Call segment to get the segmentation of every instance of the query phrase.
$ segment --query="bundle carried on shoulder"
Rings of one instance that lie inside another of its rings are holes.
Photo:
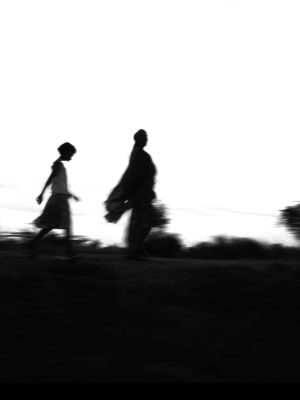
[[[111,223],[117,223],[121,218],[126,211],[130,208],[129,203],[129,201],[125,199],[124,192],[123,188],[121,184],[118,184],[113,190],[104,204],[105,204],[106,211],[108,212],[105,216],[106,220]]]

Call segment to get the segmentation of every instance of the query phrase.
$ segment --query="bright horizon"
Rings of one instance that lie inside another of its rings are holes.
[[[0,231],[26,229],[42,210],[34,201],[46,180],[60,144],[70,140],[79,150],[72,162],[67,165],[71,190],[83,199],[81,203],[73,203],[75,234],[88,236],[107,244],[120,243],[123,239],[127,216],[117,226],[105,223],[103,202],[126,168],[133,143],[132,136],[141,127],[149,133],[149,151],[158,169],[157,193],[160,200],[169,207],[172,220],[169,231],[180,234],[186,242],[193,243],[219,235],[250,237],[268,241],[291,244],[296,242],[285,229],[277,226],[279,210],[300,200],[298,140],[300,130],[299,111],[300,101],[299,2],[291,0],[174,0],[134,0],[122,1],[66,0],[40,1],[2,0],[0,4],[0,130],[3,140],[0,149]]]

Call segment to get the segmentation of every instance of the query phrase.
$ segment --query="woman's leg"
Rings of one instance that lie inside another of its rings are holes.
[[[35,251],[38,244],[40,240],[54,229],[55,229],[55,226],[51,227],[49,227],[41,229],[40,231],[33,239],[29,244],[28,246],[30,251],[34,252]]]

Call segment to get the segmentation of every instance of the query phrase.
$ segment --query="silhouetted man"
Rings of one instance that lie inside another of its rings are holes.
[[[109,222],[117,222],[125,211],[131,209],[132,211],[127,234],[127,239],[130,259],[137,259],[142,258],[145,254],[144,247],[144,243],[151,230],[152,203],[155,198],[154,186],[157,171],[150,155],[143,149],[147,146],[148,138],[146,131],[140,130],[134,136],[135,144],[130,159],[129,165],[122,178],[118,186],[114,189],[106,203],[106,206],[109,213],[106,217]]]

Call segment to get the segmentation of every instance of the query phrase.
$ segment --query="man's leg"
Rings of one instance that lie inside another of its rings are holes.
[[[150,233],[152,229],[151,212],[151,204],[147,205],[147,203],[143,209],[143,212],[141,216],[141,222],[140,220],[141,226],[139,241],[139,250],[142,255],[146,256],[148,255],[146,251],[145,250],[145,242]]]
[[[149,218],[148,206],[144,204],[138,206],[133,208],[128,231],[128,238],[129,256],[135,258],[133,257],[143,256],[145,253],[144,247],[144,243],[149,234],[151,230],[151,224]]]
[[[138,232],[139,228],[139,213],[137,208],[133,208],[131,214],[127,235],[127,238],[129,257],[134,257],[137,255],[138,251],[138,240],[139,236]]]
[[[140,251],[142,255],[147,256],[148,256],[148,254],[145,249],[145,242],[151,231],[151,226],[150,226],[143,228],[140,239]]]
[[[66,243],[66,251],[67,257],[71,258],[70,259],[74,257],[73,245],[72,240],[72,228],[70,227],[66,229],[66,235],[65,239]]]

